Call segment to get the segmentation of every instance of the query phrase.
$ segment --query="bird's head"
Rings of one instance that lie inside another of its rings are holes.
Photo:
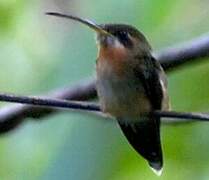
[[[134,27],[129,25],[123,24],[105,24],[99,25],[89,20],[74,16],[53,12],[48,12],[45,14],[50,15],[71,19],[86,25],[92,29],[97,33],[97,42],[99,49],[104,49],[111,52],[118,52],[123,53],[127,55],[141,55],[141,56],[145,55],[150,54],[151,50],[151,48],[148,42],[143,34]]]

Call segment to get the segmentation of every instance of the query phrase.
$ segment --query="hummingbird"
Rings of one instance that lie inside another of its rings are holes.
[[[143,158],[147,160],[148,164],[157,175],[161,174],[163,167],[163,159],[160,135],[160,118],[154,116],[149,113],[158,110],[169,110],[169,101],[166,76],[160,64],[152,55],[151,47],[144,35],[133,26],[125,24],[97,24],[89,20],[71,15],[63,14],[55,12],[48,12],[45,14],[65,18],[71,19],[86,25],[96,32],[96,39],[98,47],[98,54],[96,62],[96,87],[102,112],[107,114],[116,119],[124,135],[132,146]]]

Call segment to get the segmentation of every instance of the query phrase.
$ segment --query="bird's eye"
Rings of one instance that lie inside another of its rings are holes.
[[[127,32],[125,31],[119,31],[121,32],[117,32],[119,33],[117,34],[119,39],[123,42],[125,42],[129,40],[129,36]]]
[[[119,31],[121,32],[117,32],[116,36],[117,36],[120,42],[125,46],[129,48],[131,48],[133,45],[131,40],[130,37],[129,33],[125,31]]]

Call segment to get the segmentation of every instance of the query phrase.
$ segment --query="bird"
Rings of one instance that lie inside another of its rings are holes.
[[[163,157],[160,132],[160,117],[154,116],[151,112],[158,110],[169,110],[170,106],[167,85],[167,79],[164,71],[159,62],[152,56],[152,49],[146,37],[136,28],[131,25],[110,23],[108,24],[97,24],[90,20],[71,15],[64,14],[56,12],[48,12],[45,14],[49,15],[71,19],[86,25],[96,32],[96,40],[98,48],[98,53],[96,61],[96,88],[102,112],[107,114],[116,119],[123,133],[132,147],[146,160],[151,168],[157,175],[161,175],[163,168]]]

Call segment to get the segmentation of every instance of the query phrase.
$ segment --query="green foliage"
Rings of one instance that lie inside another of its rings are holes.
[[[71,85],[76,82],[93,75],[97,50],[94,41],[92,32],[78,23],[45,16],[43,12],[58,9],[63,12],[68,12],[95,20],[99,23],[112,22],[121,22],[134,25],[144,32],[155,49],[159,49],[195,37],[208,31],[209,27],[209,1],[183,0],[170,1],[166,0],[155,0],[127,1],[123,0],[89,1],[80,0],[76,1],[50,1],[0,0],[0,91],[24,94],[38,94],[47,92],[53,89]],[[72,111],[45,118],[43,121],[37,122],[28,121],[10,134],[0,137],[0,179],[74,179],[78,180],[87,179],[116,179],[157,179],[144,160],[130,147],[117,126],[116,122],[109,120],[105,120],[89,114]],[[209,146],[208,140],[209,132],[209,123],[197,123],[177,126],[162,126],[162,137],[165,163],[164,172],[161,179],[208,179],[209,155],[208,156]],[[169,91],[173,109],[181,111],[209,111],[209,96],[208,92],[209,86],[209,62],[202,62],[183,67],[169,74]]]

